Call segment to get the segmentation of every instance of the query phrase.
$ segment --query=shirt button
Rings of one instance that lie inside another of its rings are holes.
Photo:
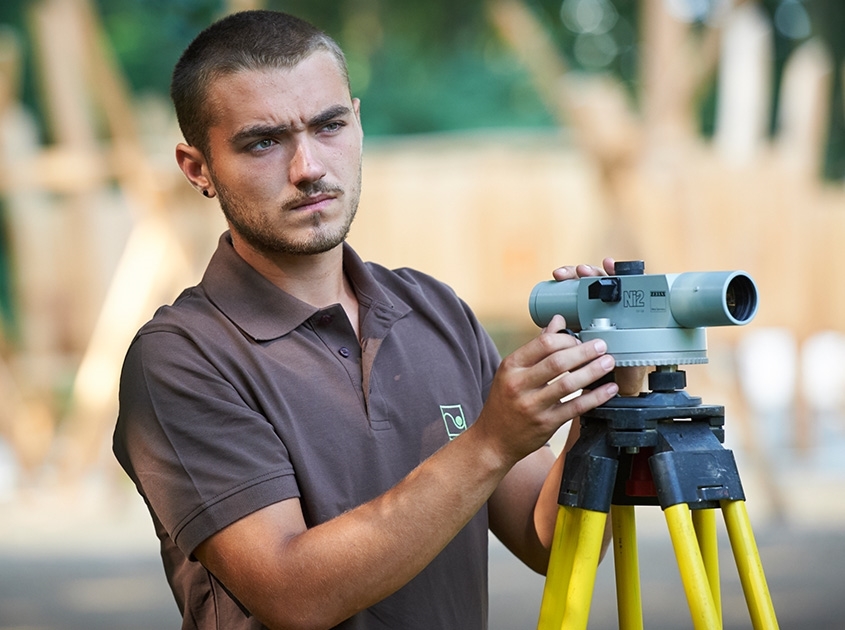
[[[327,325],[331,324],[333,320],[333,316],[329,314],[325,314],[321,316],[319,320],[321,325]]]
[[[342,357],[347,358],[350,356],[350,352],[348,348],[346,347],[341,347],[338,351],[339,353]]]

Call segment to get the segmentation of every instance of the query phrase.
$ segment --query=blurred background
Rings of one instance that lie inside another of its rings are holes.
[[[526,310],[530,289],[560,264],[644,258],[649,273],[743,269],[756,278],[761,308],[749,327],[709,329],[709,365],[688,368],[689,392],[726,407],[727,446],[736,452],[761,553],[782,628],[841,628],[845,617],[845,417],[845,246],[845,106],[843,99],[845,4],[834,0],[347,0],[4,0],[0,6],[0,413],[0,629],[177,628],[179,618],[164,581],[149,515],[109,452],[120,364],[133,333],[158,307],[197,282],[224,226],[219,209],[187,185],[175,164],[172,147],[181,139],[167,96],[171,67],[194,35],[219,15],[246,8],[281,9],[311,20],[339,40],[348,56],[353,91],[361,98],[365,133],[364,194],[350,241],[364,257],[389,266],[414,266],[449,282],[475,309],[505,354],[536,333]],[[643,588],[652,627],[690,627],[661,515],[642,507]],[[543,582],[511,560],[491,542],[491,630],[534,626]],[[729,550],[724,549],[725,627],[749,627]],[[601,566],[591,628],[615,627],[611,561]]]

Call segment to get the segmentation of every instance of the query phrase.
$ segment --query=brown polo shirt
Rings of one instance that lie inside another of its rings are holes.
[[[360,302],[360,344],[340,305],[317,309],[279,290],[234,253],[228,234],[224,234],[200,284],[186,291],[170,306],[162,307],[138,333],[127,354],[121,379],[120,410],[114,437],[114,452],[149,506],[161,543],[166,573],[185,620],[183,628],[261,628],[229,593],[190,556],[200,542],[243,516],[280,500],[299,497],[308,527],[318,524],[386,492],[421,462],[476,420],[500,359],[494,345],[465,304],[448,287],[426,275],[407,269],[391,270],[363,261],[346,245],[343,265]],[[423,572],[394,595],[338,627],[471,630],[486,628],[487,516],[483,509]]]

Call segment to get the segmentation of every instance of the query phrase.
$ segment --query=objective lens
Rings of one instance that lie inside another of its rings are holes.
[[[742,275],[738,275],[729,282],[725,296],[727,308],[731,316],[742,323],[748,321],[755,314],[757,303],[757,295],[755,285],[748,276]]]

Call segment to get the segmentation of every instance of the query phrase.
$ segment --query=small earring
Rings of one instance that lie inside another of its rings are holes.
[[[203,189],[202,192],[203,196],[207,197],[205,198],[210,198],[210,194],[208,190],[207,189]]]

